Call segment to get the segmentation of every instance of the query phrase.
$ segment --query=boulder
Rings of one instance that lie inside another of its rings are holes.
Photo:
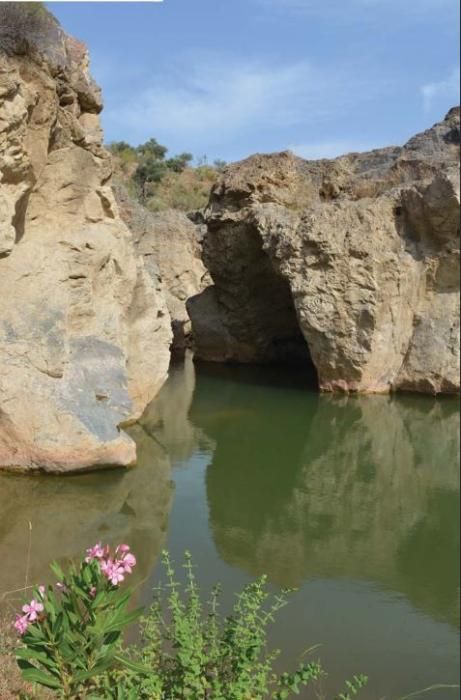
[[[119,215],[110,185],[111,159],[103,147],[98,115],[102,107],[101,96],[88,71],[88,54],[83,44],[67,36],[48,12],[41,7],[38,30],[20,3],[7,3],[7,21],[0,32],[0,467],[25,470],[70,471],[135,463],[135,443],[119,426],[134,421],[161,386],[167,375],[171,334],[169,313],[161,291],[146,271],[141,257],[136,254],[130,234]],[[23,20],[30,31],[19,25]]]
[[[441,122],[410,140],[405,146],[380,149],[361,154],[354,153],[333,160],[305,161],[289,152],[264,156],[260,154],[228,167],[212,191],[206,214],[207,230],[203,242],[204,259],[215,285],[188,303],[198,359],[252,363],[301,362],[308,366],[322,391],[369,392],[381,393],[404,390],[434,394],[459,392],[459,108],[453,108]]]

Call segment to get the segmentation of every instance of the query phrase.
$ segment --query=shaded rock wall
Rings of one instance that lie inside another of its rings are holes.
[[[118,426],[136,419],[166,379],[171,335],[169,314],[164,299],[145,270],[142,259],[135,254],[130,233],[119,216],[110,185],[111,169],[109,156],[103,148],[98,114],[102,107],[100,92],[88,74],[88,58],[85,46],[64,34],[53,18],[45,10],[46,31],[38,33],[39,43],[15,41],[14,25],[10,36],[0,31],[0,251],[0,467],[60,471],[79,470],[97,466],[132,464],[135,460],[135,444]]]
[[[350,154],[332,161],[304,161],[290,153],[253,157],[229,167],[212,191],[206,215],[207,231],[204,241],[204,259],[215,285],[189,302],[198,358],[216,361],[261,362],[296,358],[300,331],[307,345],[305,361],[313,360],[322,391],[386,392],[393,390],[409,390],[435,394],[459,392],[459,108],[453,108],[442,122],[410,140],[404,147],[382,149],[362,154]]]

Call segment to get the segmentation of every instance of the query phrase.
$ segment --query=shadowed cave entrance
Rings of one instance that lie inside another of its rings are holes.
[[[198,358],[219,360],[228,364],[279,366],[295,369],[303,384],[307,383],[311,388],[318,389],[319,385],[317,372],[307,343],[301,331],[289,283],[279,272],[263,248],[261,236],[256,227],[247,223],[235,223],[216,230],[209,226],[204,248],[205,258],[215,283],[214,290],[219,321],[223,328],[221,353],[213,353],[214,357],[207,357],[207,352],[200,352],[201,339],[197,338]],[[194,333],[194,313],[191,313]]]
[[[259,337],[263,338],[264,354],[260,364],[274,367],[278,366],[288,369],[293,369],[302,384],[318,390],[319,385],[317,371],[312,359],[308,344],[301,331],[290,288],[288,283],[273,267],[266,255],[262,253],[268,264],[265,270],[265,283],[262,288],[267,292],[262,300],[264,307],[258,308],[263,320],[265,320],[265,325]]]

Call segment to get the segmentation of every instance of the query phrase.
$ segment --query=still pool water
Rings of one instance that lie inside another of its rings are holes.
[[[193,365],[189,356],[184,363],[173,366],[169,380],[131,433],[138,444],[139,465],[135,469],[61,478],[0,476],[0,594],[24,586],[30,521],[32,525],[32,550],[28,579],[37,582],[47,581],[47,561],[76,555],[95,541],[129,542],[140,559],[136,574],[140,599],[146,603],[159,577],[158,554],[165,546],[179,565],[185,548],[191,550],[205,590],[219,580],[230,593],[264,572],[275,590],[283,585],[298,589],[271,633],[271,642],[283,649],[283,663],[290,666],[307,647],[320,643],[316,653],[330,673],[323,687],[328,697],[341,688],[343,679],[364,671],[370,678],[364,700],[393,700],[412,691],[439,683],[457,683],[459,674],[459,406],[457,400],[409,396],[332,397],[318,395],[307,388],[301,376],[284,370]],[[454,700],[460,691],[439,689],[423,697]],[[15,604],[11,594],[0,600],[3,607]],[[225,596],[224,608],[231,603],[231,595]]]

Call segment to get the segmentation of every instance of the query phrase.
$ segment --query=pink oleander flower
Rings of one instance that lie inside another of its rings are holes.
[[[16,620],[14,623],[14,627],[19,634],[22,635],[26,632],[29,625],[29,622],[28,615],[16,615]]]
[[[114,565],[114,561],[110,558],[108,558],[100,560],[100,568],[103,574],[107,576],[108,574],[112,569]]]
[[[119,565],[123,568],[124,572],[130,574],[132,573],[132,569],[136,564],[136,560],[135,556],[131,553],[127,553],[118,560]]]
[[[67,586],[61,582],[57,582],[55,585],[58,590],[65,593],[69,591],[69,590]]]
[[[23,606],[22,610],[26,615],[29,622],[33,622],[38,618],[38,614],[42,612],[44,608],[43,604],[33,599],[30,603]]]
[[[124,577],[125,572],[123,568],[119,564],[119,562],[111,562],[104,572],[109,581],[115,586],[124,580],[125,576]]]
[[[123,555],[124,554],[130,551],[130,546],[126,544],[121,544],[119,545],[118,545],[115,551],[115,552],[117,555],[120,551]]]
[[[85,558],[85,562],[88,563],[93,560],[98,559],[102,559],[108,552],[108,547],[104,548],[100,542],[91,548],[87,549],[87,557]]]
[[[97,588],[94,586],[92,586],[89,591],[89,594],[91,598],[95,598],[97,592]]]
[[[108,545],[103,546],[100,542],[93,547],[87,550],[87,555],[86,562],[97,560],[99,563],[100,569],[103,574],[113,585],[117,585],[124,580],[126,574],[131,574],[133,568],[136,564],[136,558],[130,551],[130,546],[126,544],[119,544],[116,548],[114,557],[110,557],[110,549]]]
[[[41,585],[37,587],[40,595],[42,599],[45,597],[45,593],[46,591],[45,586]]]

